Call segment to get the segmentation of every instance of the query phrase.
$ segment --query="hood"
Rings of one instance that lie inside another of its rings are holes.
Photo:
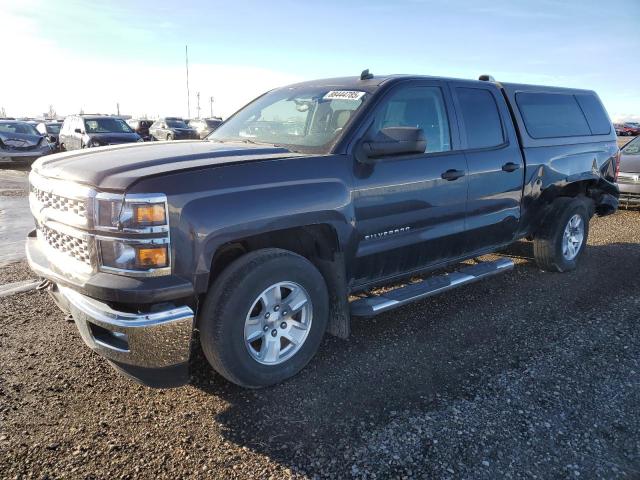
[[[123,143],[136,142],[140,137],[137,133],[133,132],[131,133],[91,133],[87,134],[92,140],[96,140],[103,144],[116,143]]]
[[[620,162],[620,172],[636,173],[640,173],[640,154],[625,154],[623,150]]]
[[[27,148],[31,148],[37,146],[41,142],[43,137],[39,135],[25,134],[20,133],[0,132],[0,139],[4,145],[10,148],[22,149]]]
[[[106,190],[124,190],[140,178],[188,169],[212,167],[251,161],[301,156],[284,148],[240,143],[220,143],[198,140],[198,141],[138,143],[111,147],[101,147],[84,150],[78,150],[51,155],[41,158],[32,165],[32,169],[41,175],[52,178],[64,179],[86,184]]]

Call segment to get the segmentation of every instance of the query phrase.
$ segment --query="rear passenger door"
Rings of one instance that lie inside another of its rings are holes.
[[[497,87],[492,84],[483,85],[475,83],[453,82],[451,84],[460,125],[462,143],[468,166],[468,191],[466,225],[467,234],[466,249],[468,253],[490,248],[513,241],[519,224],[524,174],[524,164],[519,145],[506,103]]]

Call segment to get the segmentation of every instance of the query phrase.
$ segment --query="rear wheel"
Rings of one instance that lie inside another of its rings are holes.
[[[207,295],[199,320],[203,352],[214,369],[230,381],[242,386],[256,388],[278,383],[298,373],[316,353],[325,331],[328,318],[329,304],[327,288],[323,277],[310,261],[290,251],[275,249],[263,249],[245,255],[228,266],[216,281]]]
[[[168,141],[172,141],[173,140],[173,136],[171,134],[167,134],[166,140]]]
[[[548,271],[565,272],[576,268],[578,260],[586,246],[588,236],[590,213],[586,200],[581,198],[560,197],[554,201],[552,213],[547,217],[538,233],[534,236],[534,254],[536,261],[541,268]]]

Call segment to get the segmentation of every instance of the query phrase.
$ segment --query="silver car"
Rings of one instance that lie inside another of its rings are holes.
[[[620,190],[620,206],[640,205],[640,136],[637,137],[625,145],[621,150],[620,169],[618,177],[618,186]]]
[[[53,149],[47,138],[38,132],[34,126],[26,122],[13,120],[0,120],[0,164],[30,164],[39,157],[52,153]]]

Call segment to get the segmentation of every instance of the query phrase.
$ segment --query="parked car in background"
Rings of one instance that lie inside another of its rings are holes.
[[[618,123],[614,124],[614,127],[618,136],[635,136],[640,135],[640,124],[633,122],[627,122],[625,123]]]
[[[0,120],[0,164],[28,164],[40,157],[48,154],[52,152],[52,147],[47,138],[39,133],[34,126],[26,122],[11,120]]]
[[[127,124],[145,141],[149,141],[151,139],[149,130],[151,126],[154,122],[152,120],[144,119],[131,119],[127,120]]]
[[[32,168],[30,204],[36,227],[27,238],[27,258],[33,271],[52,282],[48,289],[62,309],[72,314],[81,336],[90,348],[136,379],[157,386],[173,386],[189,381],[189,367],[196,338],[215,371],[245,388],[272,385],[296,374],[313,358],[326,332],[345,338],[349,335],[351,316],[372,316],[513,268],[513,260],[506,257],[470,265],[463,261],[500,250],[519,239],[531,238],[536,263],[544,270],[559,272],[575,270],[587,244],[591,217],[616,212],[619,192],[615,182],[619,150],[610,120],[595,91],[420,76],[372,76],[366,71],[359,77],[319,80],[273,89],[237,112],[204,141],[151,144],[38,160]],[[515,288],[494,294],[526,297],[529,292]],[[82,206],[80,215],[67,212],[69,201]],[[401,280],[431,272],[423,281],[412,283]],[[455,308],[474,308],[460,297]],[[378,285],[396,285],[395,289],[372,291]],[[580,288],[570,276],[566,288]],[[59,238],[74,238],[72,249]]]
[[[36,127],[37,131],[42,135],[46,137],[54,149],[55,150],[59,150],[59,133],[63,123],[57,122],[40,122]]]
[[[620,192],[620,204],[626,206],[632,206],[630,205],[640,206],[640,136],[637,136],[622,148],[619,170],[618,181],[618,185]]]
[[[165,117],[159,119],[150,126],[150,133],[152,140],[165,140],[169,141],[174,140],[198,139],[199,137],[195,129],[189,127],[183,119],[179,117]]]
[[[59,136],[60,149],[68,151],[78,149],[138,142],[143,142],[142,138],[136,133],[131,128],[122,118],[104,115],[72,115],[66,117],[61,128]]]
[[[197,133],[199,138],[203,139],[213,131],[219,127],[223,122],[221,118],[209,118],[205,119],[192,119],[187,122],[189,127],[195,129]]]

